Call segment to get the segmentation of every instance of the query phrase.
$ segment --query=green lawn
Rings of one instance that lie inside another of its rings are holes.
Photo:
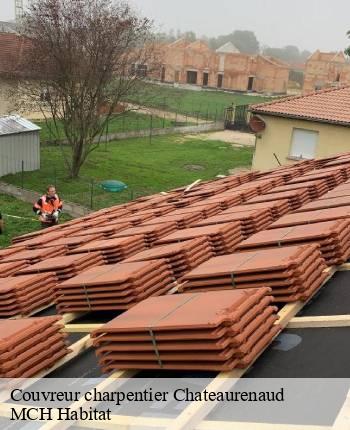
[[[28,233],[37,230],[41,228],[40,223],[36,219],[36,217],[32,210],[32,205],[3,194],[0,194],[0,210],[3,216],[5,223],[5,229],[3,234],[0,234],[0,248],[5,247],[11,244],[11,240],[13,237]],[[70,219],[70,217],[66,215],[62,215],[62,221]]]
[[[123,114],[118,114],[111,118],[108,125],[108,129],[106,128],[105,132],[111,133],[124,132],[147,129],[154,128],[166,128],[178,125],[186,125],[186,124],[175,122],[175,118],[172,120],[157,117],[139,113],[133,111]],[[42,129],[40,133],[41,142],[51,141],[56,139],[50,130],[50,129],[54,130],[53,125],[53,121],[49,121],[48,124],[44,121],[36,121],[36,124],[40,126]],[[64,140],[65,136],[62,125],[59,123],[58,127],[59,129],[59,138]]]
[[[42,192],[48,183],[56,184],[63,200],[76,202],[86,206],[90,206],[92,189],[93,209],[110,206],[117,203],[125,202],[137,197],[167,190],[191,183],[200,178],[204,180],[213,178],[219,174],[226,174],[229,169],[241,166],[250,166],[253,153],[253,148],[236,148],[229,144],[218,141],[208,141],[176,135],[153,137],[151,144],[148,138],[138,138],[109,143],[107,147],[103,145],[92,154],[82,169],[80,179],[74,180],[69,180],[64,169],[60,149],[55,146],[43,146],[41,153],[42,159],[40,171],[24,173],[24,188],[30,189]],[[111,194],[103,191],[98,185],[100,181],[110,179],[120,180],[126,183],[129,188],[121,193]],[[21,174],[5,176],[3,181],[21,186]],[[192,170],[197,167],[202,170]]]
[[[223,117],[224,110],[232,104],[239,105],[253,104],[270,101],[271,97],[226,92],[217,90],[192,90],[176,88],[168,86],[148,83],[140,83],[136,91],[128,97],[128,100],[141,105],[154,107],[170,111],[174,111],[191,116],[199,116],[203,118],[219,119]]]

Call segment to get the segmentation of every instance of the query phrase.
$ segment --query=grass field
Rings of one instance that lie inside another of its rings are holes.
[[[270,101],[270,97],[233,93],[215,90],[204,90],[200,91],[176,88],[162,85],[147,83],[141,83],[133,94],[128,97],[128,101],[141,105],[159,108],[163,110],[174,111],[191,116],[195,116],[198,114],[201,118],[221,119],[223,116],[224,109],[232,104],[239,105],[253,104]]]
[[[172,127],[176,125],[186,125],[179,123],[175,123],[175,121],[154,116],[152,116],[132,111],[121,115],[117,115],[111,118],[108,125],[108,129],[106,128],[105,132],[112,133],[149,129],[152,125],[152,128],[165,128]],[[62,126],[59,122],[58,130],[59,128],[59,136],[57,137],[50,132],[51,127],[53,131],[53,122],[49,120],[48,124],[44,121],[35,121],[36,124],[41,127],[40,138],[42,142],[56,140],[57,138],[64,139],[65,137],[64,131]]]
[[[40,223],[36,221],[36,217],[32,210],[32,205],[3,194],[0,194],[0,210],[3,216],[5,223],[5,229],[3,234],[0,234],[0,248],[5,247],[11,244],[11,239],[16,236],[19,236],[23,234],[38,230],[41,228]],[[62,221],[70,219],[70,217],[66,215],[62,215]],[[21,219],[22,216],[25,219]]]
[[[24,188],[42,192],[47,184],[52,183],[56,185],[63,200],[76,202],[86,206],[90,206],[92,189],[93,209],[110,206],[117,203],[125,202],[137,197],[167,190],[191,183],[199,178],[204,180],[213,178],[219,174],[226,174],[229,169],[242,166],[248,167],[251,163],[253,152],[253,148],[236,148],[229,144],[218,141],[208,141],[176,135],[154,137],[151,143],[148,138],[139,138],[109,143],[106,150],[103,144],[97,151],[93,152],[81,171],[81,179],[69,180],[63,165],[62,156],[59,148],[55,146],[42,146],[42,168],[38,171],[24,173]],[[114,194],[103,191],[99,186],[99,182],[111,179],[120,180],[128,184],[128,189],[120,193]],[[21,186],[21,174],[4,176],[3,181]]]

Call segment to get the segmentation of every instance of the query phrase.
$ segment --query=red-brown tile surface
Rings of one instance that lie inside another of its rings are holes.
[[[0,320],[0,378],[26,378],[33,377],[43,370],[53,365],[60,359],[69,353],[65,340],[66,335],[60,331],[64,325],[60,323],[60,317],[45,317],[41,318],[34,318],[15,320]]]
[[[168,296],[147,299],[127,312],[108,323],[92,334],[99,362],[105,373],[117,368],[141,369],[148,368],[200,370],[231,370],[236,367],[244,367],[250,364],[272,340],[281,329],[275,323],[277,319],[276,309],[271,304],[272,298],[268,296],[270,289],[261,288],[252,290],[220,291],[205,293]]]
[[[57,285],[55,288],[56,304],[57,308],[60,313],[75,311],[120,310],[128,309],[147,297],[161,295],[167,293],[174,285],[174,274],[165,259],[136,262],[122,263],[95,267],[86,271],[75,277]]]
[[[213,258],[187,273],[185,275],[179,288],[179,292],[195,292],[249,288],[267,287],[272,288],[272,294],[277,302],[288,302],[308,299],[322,284],[327,275],[324,271],[326,266],[318,245],[303,245],[241,252]]]

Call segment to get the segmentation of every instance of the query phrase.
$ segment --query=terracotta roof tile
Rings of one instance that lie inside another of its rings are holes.
[[[297,118],[319,122],[333,123],[345,125],[350,125],[350,86],[340,88],[328,89],[301,96],[284,98],[268,103],[255,105],[251,107],[251,112],[291,118]]]

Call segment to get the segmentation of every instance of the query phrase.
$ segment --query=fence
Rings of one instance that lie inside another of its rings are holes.
[[[182,127],[197,126],[222,121],[216,114],[215,120],[209,116],[202,118],[197,111],[192,116],[178,112],[164,112],[152,109],[150,113],[142,113],[139,111],[132,111],[112,116],[103,131],[100,141],[108,141],[114,139],[131,137],[136,136],[150,136],[160,134],[162,130],[172,132],[180,131]],[[37,124],[42,128],[40,136],[42,144],[51,144],[60,141],[64,141],[65,137],[63,126],[59,123],[58,127],[58,131],[54,131],[53,123],[49,122],[37,121]]]
[[[80,177],[71,181],[68,177],[67,169],[63,165],[59,167],[54,166],[50,167],[46,166],[41,167],[40,171],[36,170],[28,163],[22,160],[18,160],[14,163],[12,159],[9,163],[11,170],[6,176],[0,178],[3,185],[8,184],[16,186],[20,190],[27,192],[33,191],[37,194],[43,194],[47,185],[54,185],[60,194],[62,199],[68,202],[72,202],[91,210],[95,210],[130,201],[139,197],[154,193],[151,189],[136,187],[138,188],[129,187],[124,191],[116,193],[107,192],[100,186],[104,180],[112,178],[100,177]],[[2,187],[2,192],[6,192],[6,187]],[[141,169],[145,166],[139,165],[138,168]]]

